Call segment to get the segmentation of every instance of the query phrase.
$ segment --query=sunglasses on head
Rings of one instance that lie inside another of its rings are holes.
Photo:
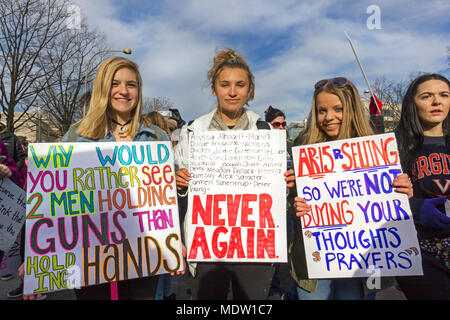
[[[285,127],[286,127],[286,122],[273,122],[271,123],[274,128],[279,128],[280,126]]]
[[[348,80],[344,77],[335,77],[337,78],[325,79],[321,80],[317,82],[314,86],[315,90],[317,90],[323,87],[329,83],[330,82],[335,86],[341,88],[343,88],[348,82]]]

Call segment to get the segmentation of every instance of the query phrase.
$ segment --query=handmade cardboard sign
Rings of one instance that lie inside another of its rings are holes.
[[[0,250],[7,252],[11,249],[17,238],[25,221],[25,202],[26,192],[9,179],[5,178],[6,179],[0,179]]]
[[[261,262],[287,262],[286,217],[286,184],[284,178],[286,167],[286,138],[284,130],[271,130],[249,131],[237,130],[235,131],[211,131],[191,133],[189,140],[189,169],[190,175],[187,220],[187,260],[192,261]]]
[[[24,293],[30,294],[98,284],[178,271],[183,269],[182,255],[172,149],[170,142],[162,142],[92,143],[80,143],[30,144],[28,158],[27,202]]]
[[[301,218],[309,278],[366,277],[374,275],[383,276],[422,275],[422,270],[419,246],[407,195],[395,191],[391,184],[396,176],[402,173],[395,135],[391,133],[303,146],[293,148],[293,158],[298,196],[307,200],[312,210]]]

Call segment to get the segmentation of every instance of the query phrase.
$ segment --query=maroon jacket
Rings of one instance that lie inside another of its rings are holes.
[[[22,188],[24,183],[23,179],[21,175],[13,158],[11,158],[8,154],[8,152],[6,146],[2,140],[0,140],[0,155],[2,155],[6,156],[6,159],[1,163],[5,165],[11,170],[12,174],[10,178],[10,179],[20,187]]]

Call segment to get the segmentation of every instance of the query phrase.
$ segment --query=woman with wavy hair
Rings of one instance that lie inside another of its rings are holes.
[[[317,82],[315,86],[314,96],[312,102],[312,107],[304,133],[295,141],[296,145],[317,143],[326,141],[373,135],[374,133],[366,116],[363,109],[358,91],[352,82],[343,77],[339,77],[330,80],[326,79]],[[335,104],[329,112],[320,104],[324,104],[326,98],[334,100]],[[330,120],[325,119],[327,115]],[[335,119],[332,118],[335,114]]]
[[[89,103],[88,113],[75,125],[78,140],[83,138],[93,140],[105,139],[119,141],[131,141],[142,127],[140,122],[142,101],[142,79],[139,72],[137,64],[130,60],[122,57],[112,57],[105,60],[100,66],[95,77],[91,97]],[[159,130],[156,126],[151,129]]]
[[[95,77],[88,112],[79,122],[73,125],[62,139],[63,142],[107,142],[122,141],[169,141],[169,136],[160,128],[151,124],[144,125],[140,123],[142,94],[142,81],[137,64],[130,60],[122,57],[110,57],[102,62]],[[146,299],[154,297],[158,276],[139,278],[85,287],[75,291],[78,299],[109,299],[115,295],[119,299]]]
[[[450,197],[449,183],[450,179],[450,117],[448,116],[450,108],[450,81],[440,74],[425,74],[418,77],[411,82],[402,102],[402,109],[399,123],[395,131],[398,143],[403,170],[409,174],[413,183],[414,197],[409,201],[417,231],[422,256],[423,276],[396,277],[400,287],[408,299],[450,299],[450,216],[446,215],[445,204]]]
[[[233,130],[247,130],[270,129],[270,126],[255,113],[244,107],[254,98],[255,87],[253,74],[243,56],[231,49],[223,48],[216,53],[213,64],[207,74],[208,83],[211,89],[212,95],[217,98],[217,107],[208,113],[190,122],[181,129],[179,142],[175,151],[175,158],[177,170],[176,174],[177,188],[181,197],[186,196],[189,182],[188,132],[212,130],[220,131]],[[227,299],[228,291],[232,284],[234,299],[267,299],[274,268],[271,263],[233,263],[222,262],[218,263],[190,263],[189,268],[192,275],[192,299],[209,299],[220,300]],[[294,186],[293,170],[289,170],[285,174],[288,188]],[[190,221],[190,208],[188,208],[185,221]]]
[[[373,131],[363,109],[357,89],[349,80],[343,77],[325,79],[317,82],[314,87],[314,92],[311,109],[305,130],[295,139],[294,146],[311,144],[336,140],[367,136],[372,135]],[[298,300],[366,299],[374,299],[375,293],[369,291],[364,278],[346,278],[319,280],[308,279],[300,218],[310,210],[308,203],[303,198],[295,197],[293,201],[298,222],[295,227],[294,238],[289,248],[291,264],[291,274],[297,283]],[[396,177],[392,184],[396,191],[412,196],[412,189],[406,173]],[[382,286],[393,285],[386,280],[392,278],[382,278]]]

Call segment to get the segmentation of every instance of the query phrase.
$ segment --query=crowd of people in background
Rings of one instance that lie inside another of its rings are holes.
[[[450,160],[450,83],[443,75],[425,74],[412,81],[403,99],[400,121],[395,131],[404,173],[396,177],[392,185],[396,191],[407,195],[410,201],[422,253],[424,276],[383,278],[381,287],[375,290],[368,289],[364,278],[347,278],[320,280],[309,279],[307,274],[300,217],[310,210],[308,202],[296,195],[294,171],[292,164],[292,147],[329,141],[374,135],[374,131],[361,103],[358,91],[352,82],[343,76],[319,80],[311,89],[314,93],[306,127],[292,143],[287,131],[286,150],[287,170],[284,174],[287,190],[287,234],[292,285],[288,293],[280,288],[280,265],[268,263],[188,263],[191,285],[191,296],[193,300],[227,299],[231,289],[233,299],[263,300],[275,295],[289,299],[309,300],[350,299],[374,299],[376,291],[397,284],[408,299],[450,299],[450,271],[449,258],[450,218],[445,214],[444,203],[450,196],[450,188],[441,188],[433,181],[437,179],[449,183],[448,167],[437,168],[425,176],[417,174],[420,161],[432,161],[433,154],[443,154]],[[242,55],[231,49],[221,48],[215,56],[206,77],[213,97],[217,99],[217,106],[209,112],[185,124],[177,110],[172,110],[172,116],[164,117],[158,110],[142,115],[142,79],[137,65],[128,59],[117,57],[108,58],[100,66],[94,81],[87,114],[70,128],[63,138],[63,142],[131,141],[172,141],[174,149],[177,187],[182,235],[186,232],[186,223],[190,218],[187,196],[190,177],[188,149],[189,133],[210,130],[286,130],[286,115],[281,110],[269,105],[265,113],[265,120],[248,108],[255,95],[255,80],[250,67]],[[127,280],[76,289],[76,298],[81,299],[176,299],[172,284],[174,274]],[[0,178],[9,178],[22,188],[26,183],[26,142],[21,143],[17,137],[3,129],[0,142]],[[21,297],[23,284],[8,295],[12,298]],[[23,297],[37,299],[45,295]]]

